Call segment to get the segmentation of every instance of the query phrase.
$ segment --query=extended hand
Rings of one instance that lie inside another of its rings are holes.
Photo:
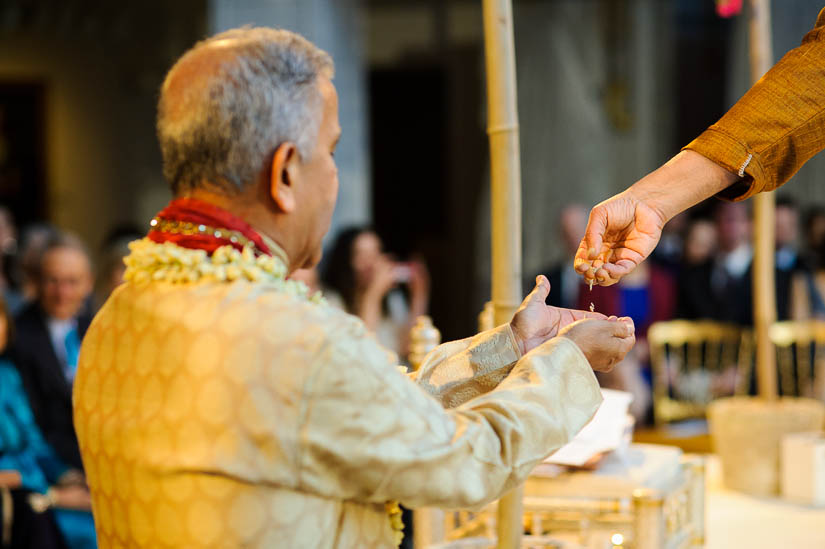
[[[515,314],[510,324],[520,348],[522,354],[526,353],[551,338],[556,336],[562,328],[579,320],[587,318],[600,319],[605,319],[604,314],[559,308],[546,305],[545,301],[550,291],[550,282],[545,276],[541,275],[536,280],[536,285],[532,292],[527,296]]]
[[[592,280],[601,285],[611,285],[630,272],[651,253],[659,241],[664,224],[676,214],[721,191],[738,180],[738,176],[699,154],[685,149],[667,163],[643,178],[625,191],[597,205],[591,212],[586,232],[575,257],[574,268],[588,280]]]
[[[650,254],[656,246],[661,236],[662,229],[666,221],[665,216],[635,197],[631,189],[613,197],[595,206],[591,212],[585,235],[577,252],[574,263],[575,269],[584,276],[587,281],[592,280],[601,285],[610,285],[615,283],[623,276],[630,272]]]
[[[635,326],[630,318],[616,319],[612,317],[607,320],[585,319],[567,326],[560,331],[559,335],[571,339],[581,350],[588,360],[592,368],[597,371],[609,372],[616,363],[620,362],[631,349],[635,343]]]

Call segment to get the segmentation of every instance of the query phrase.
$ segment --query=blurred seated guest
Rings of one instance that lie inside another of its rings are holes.
[[[71,549],[92,548],[96,546],[90,496],[81,472],[66,465],[43,438],[35,421],[19,375],[6,352],[12,329],[11,322],[4,303],[0,300],[0,470],[14,470],[20,474],[20,490],[15,493],[12,532],[19,529],[25,539],[17,538],[11,547],[64,547],[59,535],[53,530],[51,520],[55,520],[60,532]],[[34,516],[51,507],[54,513],[42,518]]]
[[[681,259],[683,255],[684,239],[689,220],[685,213],[681,213],[676,215],[664,225],[661,238],[651,255],[651,259],[659,265],[673,273],[677,272],[681,264]],[[578,243],[575,248],[578,249]]]
[[[0,290],[10,311],[14,314],[21,308],[24,302],[23,297],[17,289],[14,270],[17,251],[17,232],[12,213],[7,207],[0,205]]]
[[[813,205],[806,211],[804,225],[805,249],[802,255],[806,263],[811,270],[811,276],[812,284],[807,288],[799,284],[793,286],[794,295],[792,299],[794,310],[798,309],[796,302],[809,303],[810,307],[809,312],[811,317],[825,319],[825,207],[818,205]]]
[[[776,199],[775,210],[775,229],[776,263],[777,268],[783,271],[791,271],[806,268],[798,250],[799,224],[799,214],[797,206],[794,200],[787,196],[781,196]]]
[[[130,242],[141,239],[143,235],[137,228],[129,226],[121,226],[116,228],[107,235],[102,246],[100,265],[95,282],[94,306],[96,310],[100,308],[115,288],[123,282],[123,276],[126,267],[123,260],[130,252],[129,247]]]
[[[383,250],[382,241],[373,230],[366,228],[350,228],[342,231],[336,239],[324,270],[322,279],[325,287],[325,295],[331,304],[359,317],[385,347],[392,349],[402,358],[407,357],[410,331],[416,317],[427,313],[429,300],[429,276],[425,265],[418,261],[403,263],[393,261]],[[409,290],[409,299],[398,287],[403,284]]]
[[[17,232],[12,212],[5,205],[0,205],[0,254],[7,255],[13,255],[17,250]]]
[[[82,466],[72,419],[72,385],[77,365],[80,343],[91,320],[85,303],[92,290],[92,275],[90,259],[84,245],[73,235],[60,235],[47,243],[41,257],[36,301],[27,306],[16,318],[17,334],[13,347],[13,354],[37,422],[46,439],[65,463],[80,470]]]
[[[813,285],[811,268],[798,249],[799,225],[799,212],[796,204],[790,197],[781,196],[776,199],[775,216],[775,241],[776,253],[775,257],[777,313],[778,320],[799,320],[810,318],[813,306],[812,300],[816,299],[812,294]]]
[[[580,239],[586,227],[588,216],[588,210],[581,204],[570,204],[563,208],[559,215],[559,235],[563,250],[563,256],[560,261],[543,269],[539,274],[545,274],[551,282],[551,289],[547,301],[548,305],[566,308],[574,308],[577,304],[582,280],[580,275],[574,270],[569,258],[575,255],[578,248]],[[525,287],[531,287],[531,282],[525,281]]]
[[[811,274],[812,283],[807,287],[800,284],[794,286],[794,302],[808,300],[810,306],[809,317],[821,319],[825,320],[825,240],[820,245],[818,252],[812,259],[814,267]],[[799,298],[800,293],[803,297]]]
[[[680,274],[677,314],[678,318],[691,319],[708,319],[745,325],[752,325],[751,266],[753,253],[750,243],[750,221],[747,208],[743,203],[719,202],[716,207],[714,218],[717,234],[717,251],[714,257],[702,263],[686,266]]]
[[[804,224],[804,231],[805,245],[803,256],[807,259],[809,266],[813,269],[819,268],[816,261],[819,261],[819,251],[825,243],[825,207],[818,204],[809,207],[805,213]]]
[[[681,263],[683,267],[692,267],[704,264],[712,259],[716,252],[717,246],[717,234],[715,225],[711,220],[699,217],[690,222],[687,229],[684,244],[683,255]]]
[[[36,300],[41,256],[46,245],[58,235],[58,230],[50,224],[44,223],[30,224],[23,230],[18,257],[19,264],[20,292],[25,303]]]

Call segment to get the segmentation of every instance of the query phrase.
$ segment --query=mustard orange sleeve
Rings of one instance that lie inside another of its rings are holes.
[[[800,46],[790,51],[744,95],[722,118],[685,147],[706,157],[730,171],[739,174],[742,180],[720,193],[721,198],[741,200],[763,191],[771,191],[788,181],[804,163],[825,147],[825,8],[820,13],[814,29],[807,34]]]

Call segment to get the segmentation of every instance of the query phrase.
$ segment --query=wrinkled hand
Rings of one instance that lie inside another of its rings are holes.
[[[512,319],[510,326],[523,354],[534,348],[558,334],[561,329],[570,324],[579,320],[588,318],[595,319],[606,319],[605,315],[599,313],[559,308],[546,305],[545,301],[550,291],[550,282],[545,276],[541,275],[536,278],[536,285],[532,292],[526,297]]]
[[[629,273],[651,253],[656,246],[661,236],[663,226],[667,220],[663,214],[637,198],[628,190],[595,206],[591,212],[586,232],[575,257],[574,266],[577,272],[583,275],[586,281],[594,280],[595,283],[606,286],[616,283],[623,276]]]
[[[559,335],[570,339],[582,350],[593,369],[602,372],[609,372],[615,364],[621,361],[632,348],[635,342],[635,326],[630,318],[615,319],[615,317],[605,320],[587,319],[576,322],[567,326],[560,331]]]

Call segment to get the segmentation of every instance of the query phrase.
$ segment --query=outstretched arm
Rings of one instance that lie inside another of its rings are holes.
[[[372,338],[341,334],[323,356],[335,359],[335,363],[317,362],[308,381],[304,418],[300,430],[298,489],[325,497],[374,502],[397,500],[412,507],[426,505],[461,507],[484,505],[525,478],[538,461],[565,443],[590,420],[602,400],[590,361],[605,360],[611,363],[621,359],[634,343],[633,326],[628,322],[588,319],[569,325],[561,334],[523,355],[497,388],[448,411],[394,368]]]
[[[788,53],[733,106],[723,117],[666,164],[639,181],[622,193],[596,206],[591,213],[587,231],[575,258],[575,268],[587,279],[606,286],[615,283],[648,256],[658,243],[663,225],[676,214],[704,199],[718,194],[724,198],[742,200],[758,192],[773,190],[791,178],[806,161],[825,147],[825,9],[822,10],[813,30],[807,34],[801,45]]]
[[[668,162],[623,192],[595,206],[591,212],[585,235],[576,254],[574,266],[587,280],[593,280],[600,285],[610,285],[615,283],[649,256],[658,243],[664,224],[678,213],[727,188],[739,178],[700,154],[687,150],[681,152]]]

